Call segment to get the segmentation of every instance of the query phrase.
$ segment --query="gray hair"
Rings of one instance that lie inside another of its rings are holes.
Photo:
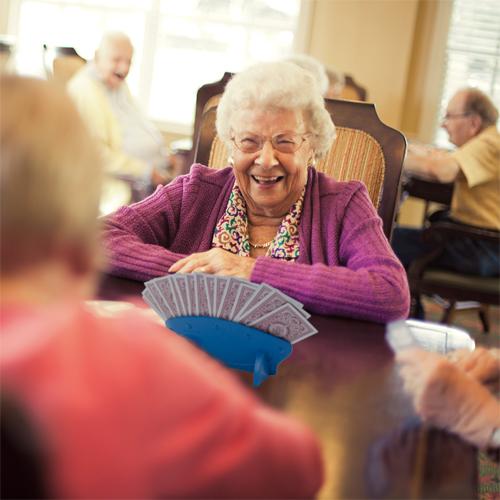
[[[321,95],[325,95],[328,89],[329,85],[329,81],[327,73],[325,68],[323,64],[319,61],[311,56],[303,54],[298,54],[290,56],[284,59],[285,61],[290,62],[297,65],[303,69],[310,72],[314,77],[318,85]]]
[[[96,52],[102,53],[106,52],[112,47],[119,43],[125,43],[129,45],[133,49],[132,43],[129,37],[125,33],[118,31],[111,31],[103,34]]]
[[[231,149],[231,132],[233,115],[237,110],[252,108],[265,108],[301,111],[309,132],[313,134],[311,142],[316,155],[319,159],[327,153],[335,137],[335,128],[330,116],[324,105],[324,101],[317,84],[311,73],[288,61],[259,63],[252,66],[233,77],[227,85],[218,106],[216,125],[218,135],[225,142],[227,147]]]
[[[476,113],[481,119],[482,124],[481,129],[482,130],[497,123],[499,115],[498,110],[490,97],[478,88],[466,87],[460,91],[465,93],[465,112]]]

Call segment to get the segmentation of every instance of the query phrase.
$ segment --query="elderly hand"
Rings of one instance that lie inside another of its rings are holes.
[[[239,278],[250,279],[255,263],[256,259],[249,257],[245,257],[239,256],[219,248],[212,248],[211,250],[192,254],[178,261],[169,268],[169,272],[184,273],[200,272],[219,275],[239,277]]]
[[[416,143],[411,143],[408,145],[407,152],[409,154],[413,154],[419,156],[426,156],[430,154],[434,149],[432,146],[424,144]]]
[[[470,376],[482,383],[496,381],[500,376],[500,349],[486,349],[482,347],[478,347],[474,351],[460,350],[454,352],[450,358],[456,365]]]
[[[401,374],[404,380],[405,389],[412,395],[416,411],[426,420],[435,425],[449,430],[460,435],[466,440],[480,447],[487,447],[494,429],[500,427],[500,405],[489,391],[474,379],[440,355],[418,349],[409,349],[397,354],[397,360],[401,365]]]

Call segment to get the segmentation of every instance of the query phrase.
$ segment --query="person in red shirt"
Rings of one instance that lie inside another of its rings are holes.
[[[39,442],[50,497],[80,498],[237,497],[312,497],[321,486],[323,473],[320,449],[312,433],[300,423],[261,404],[250,392],[246,391],[228,371],[180,337],[134,311],[110,318],[98,317],[86,307],[84,299],[92,296],[98,259],[97,219],[100,190],[101,167],[95,147],[70,100],[46,82],[10,76],[0,78],[1,105],[0,138],[2,148],[0,195],[2,201],[0,242],[2,291],[0,309],[1,344],[0,363],[1,393],[16,401],[29,418]]]

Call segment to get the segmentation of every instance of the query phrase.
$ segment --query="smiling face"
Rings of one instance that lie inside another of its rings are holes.
[[[233,144],[232,149],[232,157],[234,161],[234,173],[239,187],[246,201],[249,214],[272,217],[281,217],[285,215],[293,204],[299,198],[307,180],[307,166],[311,161],[314,155],[309,138],[305,138],[298,149],[293,153],[285,153],[275,150],[271,142],[271,138],[279,135],[304,134],[308,131],[301,112],[289,110],[277,110],[241,109],[234,114],[232,121],[232,134],[239,137],[254,136],[260,136],[266,139],[261,150],[254,153],[244,153]]]
[[[131,44],[126,38],[121,39],[113,39],[102,45],[96,53],[95,62],[97,71],[101,79],[106,86],[111,89],[116,89],[123,83],[129,72],[133,53],[133,48]]]

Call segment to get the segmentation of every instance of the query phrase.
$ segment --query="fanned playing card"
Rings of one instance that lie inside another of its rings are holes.
[[[227,320],[249,326],[282,338],[293,344],[318,332],[307,319],[311,316],[303,308],[302,304],[273,287],[266,284],[257,284],[238,278],[196,273],[194,274],[173,274],[154,279],[145,283],[144,300],[166,321],[174,317],[193,317],[205,316]]]

